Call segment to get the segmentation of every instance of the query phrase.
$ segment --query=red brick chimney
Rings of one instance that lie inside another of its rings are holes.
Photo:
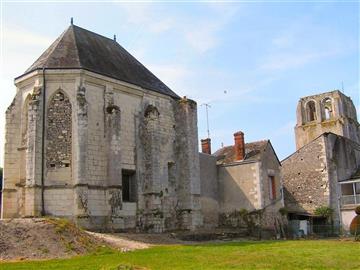
[[[234,147],[235,157],[234,156],[235,161],[243,160],[245,156],[245,148],[244,133],[240,131],[239,131],[235,133],[234,134],[234,139],[235,143]]]
[[[201,139],[202,153],[208,154],[211,155],[211,139],[209,138],[205,138],[207,139]]]

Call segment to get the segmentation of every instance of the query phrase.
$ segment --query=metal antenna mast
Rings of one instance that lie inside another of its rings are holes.
[[[210,138],[209,124],[208,109],[208,108],[212,108],[211,107],[209,103],[204,103],[202,104],[201,105],[201,106],[205,106],[206,110],[207,127],[207,130],[208,138]]]

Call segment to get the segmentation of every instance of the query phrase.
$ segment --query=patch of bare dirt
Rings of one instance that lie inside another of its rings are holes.
[[[72,223],[63,219],[22,219],[0,220],[0,260],[14,260],[37,259],[59,258],[70,257],[75,255],[84,254],[94,250],[104,244],[100,239],[91,236],[78,228]]]
[[[108,245],[123,252],[132,251],[132,250],[149,248],[149,247],[153,245],[138,241],[132,240],[125,237],[123,235],[117,234],[98,233],[94,232],[86,232],[90,235],[104,242]]]
[[[208,230],[197,230],[196,232],[180,231],[169,233],[156,234],[144,233],[98,233],[81,230],[68,220],[52,218],[37,218],[29,219],[16,219],[0,220],[0,260],[27,260],[57,258],[66,258],[71,256],[85,254],[94,251],[101,246],[108,246],[126,252],[138,249],[143,249],[158,245],[163,245],[184,244],[188,245],[197,244],[201,241],[207,241],[214,242],[225,241],[244,240],[244,231],[218,229]]]
[[[188,245],[197,244],[200,242],[221,242],[228,241],[257,240],[246,235],[248,234],[241,229],[201,229],[203,230],[191,231],[177,231],[170,233],[160,233],[162,234],[154,233],[99,233],[87,232],[90,234],[104,241],[113,247],[121,250],[122,251],[131,251],[131,250],[147,248],[152,246],[161,245],[172,245],[177,244]]]

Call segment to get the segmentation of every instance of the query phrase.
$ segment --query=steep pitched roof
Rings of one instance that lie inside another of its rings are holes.
[[[25,74],[32,72],[32,71],[45,68],[50,69],[83,69],[133,84],[149,90],[155,91],[178,99],[178,95],[169,88],[121,46],[117,42],[113,40],[74,25],[71,25],[26,71]]]
[[[258,141],[245,144],[245,156],[244,161],[255,161],[260,160],[269,142],[269,140],[261,140],[263,141]],[[218,162],[225,164],[229,163],[234,162],[235,151],[234,150],[234,146],[226,146],[214,152],[214,155],[218,157]]]

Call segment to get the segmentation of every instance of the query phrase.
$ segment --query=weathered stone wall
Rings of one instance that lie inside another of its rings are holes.
[[[280,208],[284,207],[284,203],[281,190],[283,186],[282,182],[281,169],[281,165],[278,160],[274,151],[270,144],[268,144],[263,155],[262,156],[260,168],[261,175],[260,182],[261,193],[262,199],[262,206],[264,210],[262,214],[261,226],[273,230],[277,230],[278,222],[284,222],[283,218],[279,212]],[[275,183],[276,197],[272,199],[270,197],[270,191],[269,176],[274,177]]]
[[[284,187],[285,206],[291,211],[302,213],[313,213],[317,207],[329,205],[330,185],[329,181],[326,154],[326,148],[324,138],[322,135],[304,147],[300,149],[284,160],[282,162],[282,171]]]
[[[183,99],[173,102],[174,106],[175,122],[175,155],[177,166],[177,188],[178,204],[179,208],[177,212],[181,220],[180,227],[184,229],[194,229],[202,225],[203,221],[201,213],[200,196],[200,173],[198,141],[197,122],[197,103],[184,97]]]
[[[199,188],[200,182],[197,143],[196,104],[190,100],[174,101],[159,99],[154,99],[150,96],[146,96],[143,101],[142,108],[137,119],[139,139],[137,143],[137,149],[138,191],[139,195],[138,206],[138,228],[157,232],[172,229],[191,229],[201,223],[199,207]]]
[[[329,205],[334,211],[333,219],[336,224],[340,224],[341,215],[341,211],[347,211],[350,207],[341,207],[339,201],[341,194],[340,182],[347,180],[353,176],[360,167],[360,145],[350,139],[330,133],[326,133],[324,136],[326,143],[327,165],[329,173],[330,185],[330,203]],[[346,224],[352,221],[346,220],[346,219],[351,217],[346,215],[341,221],[345,225],[344,229],[347,229]],[[351,209],[354,210],[355,206]]]
[[[162,96],[152,95],[152,92],[145,94],[141,91],[128,86],[110,83],[103,86],[104,81],[91,79],[85,81],[86,99],[88,103],[88,124],[87,165],[90,171],[90,182],[93,186],[91,192],[87,192],[88,206],[91,223],[97,227],[102,226],[111,226],[115,229],[135,228],[135,226],[142,230],[159,232],[167,229],[166,220],[174,220],[174,214],[170,212],[174,199],[175,186],[169,188],[168,177],[168,163],[175,163],[173,147],[175,134],[174,129],[174,120],[172,104],[172,99]],[[123,203],[121,196],[121,170],[130,170],[135,172],[136,186],[138,190],[137,203]],[[145,120],[145,111],[148,104],[155,107],[158,112],[155,119]],[[102,202],[97,204],[92,202]]]
[[[140,119],[139,134],[142,147],[142,158],[141,163],[143,167],[142,173],[141,191],[144,201],[142,217],[139,218],[139,224],[143,229],[153,231],[162,231],[164,227],[163,220],[164,215],[163,208],[163,204],[161,199],[164,195],[162,191],[160,175],[160,160],[158,156],[160,153],[160,142],[161,138],[160,127],[160,113],[156,106],[145,102],[143,105],[143,109],[140,115]]]
[[[204,227],[210,228],[213,227],[217,227],[219,222],[219,190],[217,172],[216,157],[208,154],[199,153],[200,166],[201,196],[201,207],[203,218]]]
[[[20,181],[20,168],[18,163],[12,161],[19,160],[18,147],[21,141],[21,123],[19,109],[27,94],[35,89],[34,85],[20,90],[15,103],[8,112],[8,141],[5,172],[8,179],[14,170],[13,180],[6,180],[4,186],[10,190],[4,193],[5,200],[4,205],[9,205],[6,216],[24,216],[24,205],[31,206],[31,213],[41,213],[41,190],[44,189],[45,214],[72,218],[84,227],[99,230],[136,228],[143,230],[158,232],[171,229],[192,229],[201,224],[200,203],[200,183],[197,136],[197,120],[196,103],[187,99],[178,100],[89,72],[46,70],[46,93],[48,110],[46,111],[47,127],[45,145],[46,151],[44,188],[41,184],[41,126],[42,118],[41,89],[37,88],[36,98],[27,116],[31,121],[33,129],[29,130],[27,140],[30,147],[26,155],[26,164],[20,163],[35,191],[25,193],[17,186]],[[124,170],[134,172],[135,185],[137,192],[136,202],[122,202],[122,174]],[[38,78],[37,86],[42,84],[42,72],[36,72],[16,83],[27,85],[30,79]],[[156,107],[155,112],[147,109]],[[64,95],[57,96],[60,90]]]
[[[20,145],[21,138],[17,139],[19,135],[18,131],[20,127],[21,119],[19,119],[22,111],[20,111],[22,102],[21,97],[21,93],[18,93],[6,111],[6,122],[5,145],[4,174],[4,183],[2,195],[2,217],[5,218],[18,217],[23,210],[23,200],[20,188],[15,185],[20,182],[19,172],[20,168],[20,164],[17,162],[20,158],[20,153],[16,150]]]
[[[38,186],[38,180],[40,164],[34,153],[40,151],[39,146],[40,140],[36,138],[39,133],[39,128],[41,113],[41,90],[38,86],[40,81],[31,78],[26,84],[17,84],[17,93],[12,103],[6,111],[5,153],[4,160],[4,179],[2,207],[2,217],[7,218],[25,216],[35,216],[40,214],[40,202],[38,198],[39,191]]]
[[[75,89],[75,82],[78,74],[69,73],[60,75],[46,70],[45,75],[46,106],[45,117],[45,139],[44,144],[45,148],[44,171],[44,187],[42,187],[41,178],[41,167],[40,168],[40,174],[37,178],[39,182],[39,188],[43,190],[44,210],[46,215],[52,215],[73,218],[74,212],[74,193],[73,189],[74,181],[74,171],[77,167],[74,162],[77,151],[76,150],[77,143],[74,143],[74,126],[77,122],[74,118],[74,110],[76,110],[74,103],[76,94]],[[34,153],[41,166],[41,146],[40,144],[39,152]],[[41,122],[39,127],[40,133],[37,138],[41,144],[42,132]],[[61,148],[57,147],[59,143],[63,146]],[[38,197],[41,202],[41,192]],[[42,73],[38,76],[42,79]],[[52,124],[56,121],[56,125]]]
[[[72,144],[72,108],[69,98],[59,89],[50,99],[47,106],[46,137],[47,144],[46,145],[46,160],[47,178],[48,182],[57,183],[66,183],[71,184]]]
[[[360,146],[356,143],[347,138],[330,133],[326,133],[302,148],[286,159],[282,161],[282,171],[284,182],[285,204],[288,209],[293,212],[313,214],[316,208],[323,206],[331,207],[334,211],[333,220],[335,224],[339,224],[340,220],[339,197],[341,194],[339,182],[349,179],[357,170],[360,166]]]
[[[334,174],[338,182],[347,180],[353,176],[360,166],[360,144],[357,143],[347,138],[335,135],[336,134],[328,133],[323,135],[326,139],[328,162],[336,171]]]

